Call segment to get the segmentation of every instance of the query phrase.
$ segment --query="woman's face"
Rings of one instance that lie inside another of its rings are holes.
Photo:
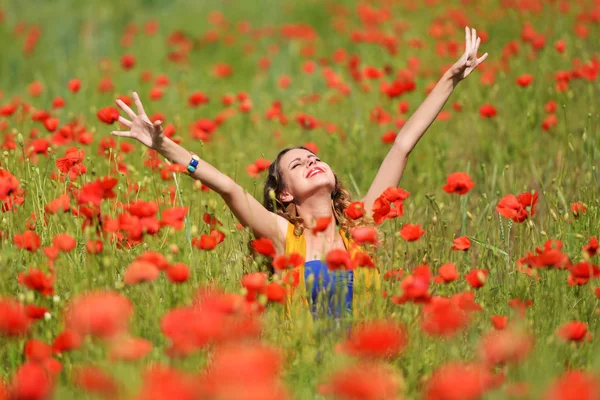
[[[284,154],[280,160],[280,168],[286,187],[280,195],[280,200],[286,202],[295,201],[297,204],[303,202],[303,200],[321,191],[330,195],[333,191],[335,187],[335,177],[329,165],[321,161],[316,155],[309,151],[302,149],[293,149]]]

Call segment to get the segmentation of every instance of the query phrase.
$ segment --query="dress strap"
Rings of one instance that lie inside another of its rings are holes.
[[[303,234],[299,235],[299,236],[295,234],[295,227],[292,223],[288,222],[288,226],[286,235],[285,250],[285,254],[297,253],[298,254],[305,258],[306,256],[306,243],[305,238]]]

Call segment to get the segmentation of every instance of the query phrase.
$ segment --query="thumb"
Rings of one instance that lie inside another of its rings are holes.
[[[154,126],[158,127],[159,126],[163,123],[162,122],[161,120],[157,120],[154,122]]]

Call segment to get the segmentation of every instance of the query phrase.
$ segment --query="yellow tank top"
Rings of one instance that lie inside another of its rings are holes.
[[[354,270],[354,284],[352,304],[352,310],[355,317],[358,311],[358,307],[362,307],[371,300],[373,290],[379,294],[381,285],[379,269],[373,268],[365,268],[359,267]],[[295,225],[288,223],[285,246],[285,254],[297,253],[306,259],[306,242],[304,234],[298,235],[295,234]],[[305,272],[304,265],[298,266],[299,280],[298,285],[295,290],[299,291],[300,298],[306,306],[308,303],[306,293]],[[346,249],[353,258],[356,252],[362,251],[360,247],[354,243],[353,238],[348,238],[344,230],[339,230]],[[290,302],[288,302],[288,313],[290,310]],[[294,296],[288,296],[290,299]]]

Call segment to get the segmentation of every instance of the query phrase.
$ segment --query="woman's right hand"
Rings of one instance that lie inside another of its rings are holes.
[[[117,136],[134,138],[146,146],[154,150],[159,150],[163,144],[165,137],[161,126],[162,121],[158,120],[152,123],[146,114],[138,94],[133,91],[133,97],[137,110],[137,114],[121,100],[117,98],[116,102],[123,111],[130,117],[131,121],[119,115],[118,121],[131,129],[128,131],[112,131],[111,134]]]

